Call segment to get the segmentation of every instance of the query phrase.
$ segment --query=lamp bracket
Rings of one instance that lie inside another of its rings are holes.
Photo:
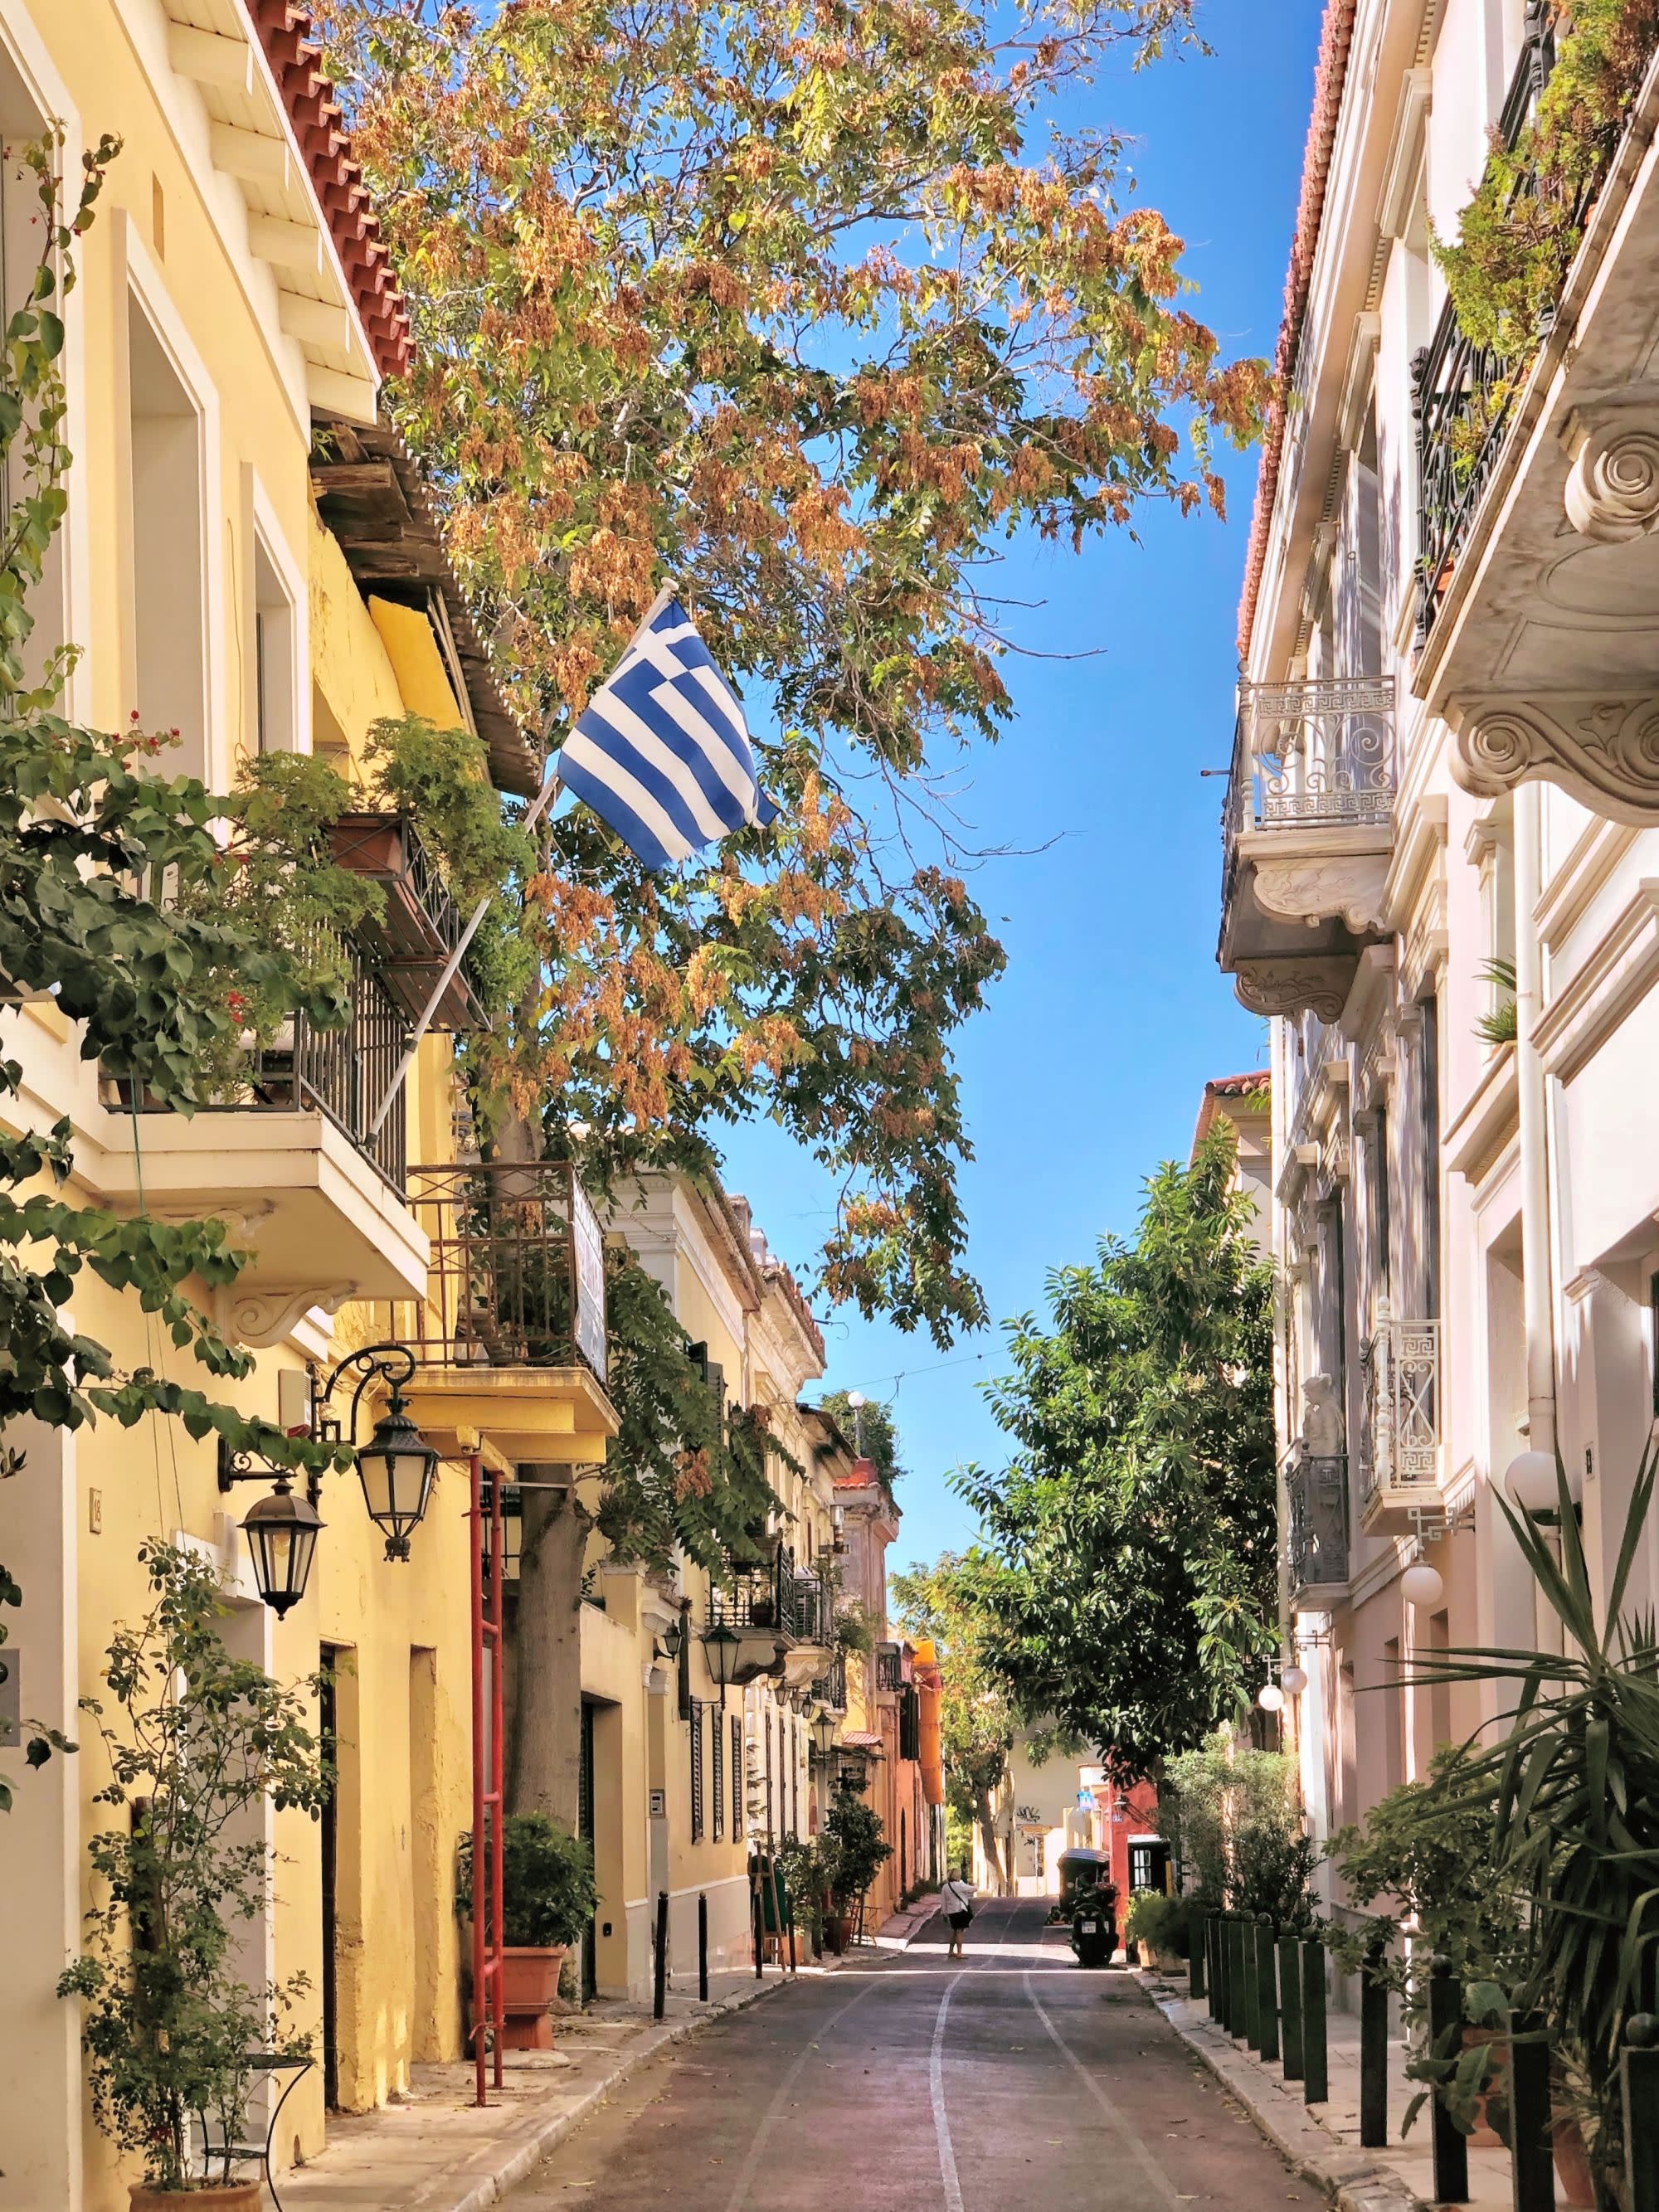
[[[229,1494],[238,1482],[247,1481],[294,1483],[300,1480],[301,1471],[266,1460],[263,1456],[245,1449],[233,1449],[222,1435],[218,1440],[216,1484],[220,1494]],[[306,1494],[309,1504],[315,1509],[320,1500],[320,1474],[316,1471],[305,1472]]]

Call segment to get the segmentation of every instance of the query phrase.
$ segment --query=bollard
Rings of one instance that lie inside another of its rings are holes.
[[[1361,2148],[1386,2148],[1388,2138],[1388,1990],[1371,1969],[1379,1954],[1373,1950],[1361,1971],[1359,2116]]]
[[[1276,1990],[1276,1932],[1271,1914],[1264,1912],[1259,1916],[1254,1930],[1257,2000],[1257,2037],[1255,2047],[1264,2063],[1277,2063],[1279,2055],[1279,2008]]]
[[[1212,2020],[1218,2020],[1220,2016],[1222,1966],[1219,1942],[1220,1922],[1218,1914],[1212,1911],[1206,1915],[1205,1926],[1208,1966],[1207,1978],[1207,2005]]]
[[[1629,2018],[1620,2063],[1626,2135],[1626,2160],[1631,2212],[1659,2212],[1659,2017],[1643,2012]]]
[[[753,1941],[755,1974],[757,1979],[763,1979],[764,1943],[764,1921],[763,1906],[757,1870],[751,1869],[751,1892],[754,1931]]]
[[[667,1969],[669,1898],[666,1890],[658,1893],[656,1917],[656,1947],[654,1966],[653,2019],[660,2021],[665,2017]]]
[[[1302,1944],[1302,2014],[1304,2103],[1326,2103],[1329,2097],[1324,1946],[1316,1936]]]
[[[1195,1928],[1190,1920],[1188,1939],[1189,1999],[1195,2002],[1206,1996],[1207,1979],[1205,1940],[1207,1929],[1200,1917]]]
[[[1218,2024],[1224,2027],[1230,2019],[1231,1996],[1230,1963],[1226,1942],[1226,1921],[1224,1913],[1218,1911],[1212,1917],[1212,1938],[1213,1955],[1212,1994],[1212,2010]]]
[[[1298,1942],[1294,1936],[1281,1935],[1278,1947],[1284,2079],[1288,2082],[1303,2079],[1302,1993]]]
[[[1236,2039],[1243,2039],[1247,2031],[1248,2008],[1247,1963],[1243,1917],[1234,1913],[1229,1917],[1229,1926],[1231,2007],[1228,2025],[1230,2034]]]
[[[700,1893],[698,1899],[698,1991],[700,2002],[708,2002],[708,1911],[706,1893]]]
[[[1513,2012],[1510,2016],[1509,2098],[1514,2212],[1554,2212],[1555,2181],[1552,2140],[1552,2103],[1550,2056],[1544,2019],[1540,2014]]]
[[[1436,2093],[1431,2100],[1431,2145],[1435,2199],[1439,2203],[1467,2203],[1469,2195],[1468,2138],[1456,2125],[1442,2096]],[[1431,2051],[1436,2057],[1455,2059],[1460,2051],[1462,2016],[1462,1986],[1445,1956],[1437,1955],[1431,1961],[1428,1996],[1428,2022]]]
[[[1260,2031],[1258,1977],[1256,1970],[1255,1932],[1253,1917],[1245,1912],[1240,1916],[1239,1934],[1242,1963],[1243,2000],[1243,2037],[1248,2047],[1253,2051],[1257,2048]]]

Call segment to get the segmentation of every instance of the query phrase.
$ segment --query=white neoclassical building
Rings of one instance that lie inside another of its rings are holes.
[[[1483,1717],[1472,1695],[1401,1686],[1399,1674],[1425,1647],[1537,1640],[1534,1584],[1494,1499],[1520,1453],[1559,1451],[1604,1585],[1656,1402],[1655,1316],[1659,1279],[1659,57],[1651,57],[1570,217],[1571,263],[1515,356],[1480,349],[1450,302],[1435,242],[1453,238],[1497,137],[1522,155],[1514,220],[1528,219],[1529,133],[1573,29],[1570,8],[1533,0],[1329,0],[1279,356],[1287,395],[1266,447],[1240,616],[1241,680],[1225,842],[1220,963],[1273,1030],[1273,1240],[1283,1280],[1280,1366],[1286,1635],[1308,1679],[1293,1707],[1310,1811],[1319,1831],[1354,1818]],[[1647,1532],[1632,1600],[1650,1604],[1659,1583],[1659,1527]],[[1401,1579],[1420,1556],[1437,1577]]]

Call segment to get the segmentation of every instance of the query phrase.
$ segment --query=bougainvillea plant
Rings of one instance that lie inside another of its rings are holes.
[[[945,1339],[984,1316],[964,1255],[957,1175],[969,1149],[951,1047],[1004,962],[965,879],[945,782],[1010,717],[999,549],[1023,531],[1077,546],[1155,501],[1221,507],[1211,443],[1253,434],[1267,386],[1261,363],[1228,364],[1183,302],[1180,240],[1133,196],[1116,138],[1052,129],[1054,100],[1115,51],[1142,59],[1191,36],[1190,0],[1092,0],[998,10],[970,0],[761,0],[745,6],[605,0],[321,0],[330,59],[415,319],[418,359],[386,402],[428,469],[456,558],[529,713],[556,744],[665,578],[672,578],[720,665],[748,690],[779,823],[653,880],[581,810],[559,817],[526,892],[544,988],[473,1057],[481,1090],[525,1120],[552,1093],[601,1174],[647,1156],[705,1164],[720,1123],[757,1112],[775,1116],[839,1178],[842,1201],[821,1269],[828,1292]]]

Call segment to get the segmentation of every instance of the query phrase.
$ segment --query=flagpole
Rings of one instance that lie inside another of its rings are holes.
[[[477,903],[428,999],[389,1085],[371,1121],[368,1133],[371,1139],[377,1137],[407,1077],[420,1047],[494,898],[494,893],[487,893]],[[519,826],[526,832],[533,829],[563,787],[556,771],[550,772]],[[672,580],[665,582],[632,634],[621,658],[625,658],[641,635],[676,594]]]

